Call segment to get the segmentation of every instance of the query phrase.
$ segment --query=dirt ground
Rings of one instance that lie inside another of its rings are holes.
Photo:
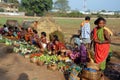
[[[46,66],[42,66],[42,67],[35,65],[37,64],[30,63],[29,59],[25,59],[24,57],[20,55],[15,53],[11,53],[12,51],[12,46],[5,46],[4,44],[0,44],[0,80],[65,80],[64,76],[62,72],[55,71],[51,71],[47,70],[47,67]],[[103,80],[120,80],[120,39],[117,35],[117,37],[112,37],[112,41],[111,46],[112,44],[113,52],[114,52],[110,62],[107,65],[107,67],[104,73],[105,73],[105,79]]]
[[[26,59],[20,55],[15,53],[11,53],[12,49],[11,51],[12,47],[10,46],[5,46],[4,44],[0,44],[0,80],[65,80],[63,73],[58,71],[51,71],[47,70],[47,67],[46,66],[42,66],[42,67],[35,65],[37,64],[30,63],[29,59]],[[120,37],[118,36],[114,36],[113,38],[112,36],[112,41],[111,45],[113,49],[113,53],[114,52],[110,62],[107,65],[107,67],[104,73],[105,73],[105,79],[103,80],[120,80]]]
[[[2,44],[0,44],[0,80],[65,80],[64,78],[64,74],[63,76],[62,72],[55,71],[55,72],[47,70],[47,67],[46,66],[42,66],[42,67],[36,65],[32,63],[29,63],[31,62],[18,54],[10,53],[10,48],[12,47],[7,47]]]
[[[61,72],[55,71],[51,71],[47,70],[47,67],[46,66],[42,66],[42,67],[35,65],[37,64],[29,63],[31,62],[27,59],[26,59],[18,54],[12,53],[11,52],[12,47],[10,46],[5,46],[4,44],[0,44],[0,80],[65,80],[64,77],[63,73]],[[111,59],[110,64],[109,62],[105,71],[105,80],[119,80],[120,78],[120,53],[118,52],[114,53],[114,54],[112,58]]]

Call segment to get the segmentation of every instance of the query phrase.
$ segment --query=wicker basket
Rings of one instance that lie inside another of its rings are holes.
[[[44,62],[42,61],[38,61],[36,64],[39,66],[43,66],[44,64]]]
[[[34,58],[30,58],[30,62],[33,63],[37,63],[38,61],[38,59]]]
[[[83,80],[87,80],[89,79],[83,78],[80,79]]]
[[[75,75],[70,74],[69,80],[79,80],[81,79],[77,76],[73,76]]]
[[[102,72],[100,71],[95,72],[91,72],[86,70],[83,70],[82,73],[81,77],[89,80],[100,80]]]
[[[47,69],[54,71],[56,71],[58,68],[56,64],[49,64],[47,67]]]
[[[87,68],[95,69],[96,70],[100,70],[100,65],[96,63],[92,62],[88,62],[90,63],[87,63]]]
[[[25,58],[28,59],[30,58],[30,54],[28,54],[24,55]]]

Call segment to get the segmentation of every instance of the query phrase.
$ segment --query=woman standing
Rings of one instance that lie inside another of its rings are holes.
[[[104,28],[106,24],[106,20],[104,18],[100,17],[93,23],[98,26],[94,28],[93,31],[93,38],[94,44],[95,58],[95,62],[98,64],[100,64],[100,68],[101,70],[105,70],[106,64],[106,59],[108,55],[110,49],[110,45],[111,39],[110,41],[110,36],[109,32],[105,29]]]

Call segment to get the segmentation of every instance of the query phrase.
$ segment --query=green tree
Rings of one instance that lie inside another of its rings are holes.
[[[29,13],[33,13],[37,15],[43,15],[44,13],[45,12],[46,12],[52,9],[52,4],[53,4],[52,0],[22,0],[21,3],[22,8],[23,7],[25,11]]]
[[[12,3],[19,4],[18,0],[3,0],[8,3]]]
[[[0,12],[4,12],[4,9],[0,8]]]
[[[63,13],[69,10],[70,10],[70,6],[68,4],[68,0],[56,0],[56,2],[54,4],[54,8],[59,10],[59,11]]]
[[[101,12],[106,12],[106,10],[101,10]]]

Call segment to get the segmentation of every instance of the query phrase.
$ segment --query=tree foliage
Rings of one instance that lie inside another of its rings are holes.
[[[17,0],[3,0],[8,3],[12,3],[19,4],[19,1]]]
[[[56,2],[54,4],[54,8],[59,10],[59,11],[63,13],[64,12],[68,11],[70,8],[68,4],[68,0],[56,0]]]
[[[43,13],[52,9],[52,4],[53,4],[52,0],[22,0],[21,3],[24,9],[25,10],[29,13],[33,13],[39,15],[43,15]]]

